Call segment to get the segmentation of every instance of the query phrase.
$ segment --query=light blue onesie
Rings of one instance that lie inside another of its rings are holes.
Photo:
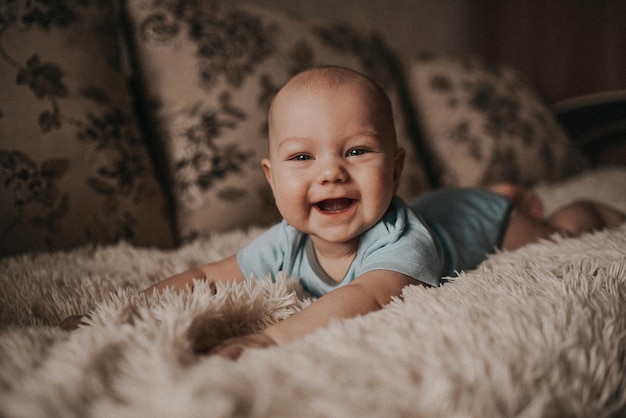
[[[381,220],[361,236],[357,254],[343,280],[338,283],[331,279],[323,270],[317,261],[308,235],[302,233],[283,221],[262,234],[237,254],[237,261],[244,275],[248,278],[251,274],[260,277],[282,271],[293,277],[299,277],[303,287],[314,296],[318,297],[336,288],[350,283],[357,277],[369,271],[382,269],[399,272],[433,286],[439,286],[442,268],[442,257],[439,244],[424,224],[400,198],[394,198],[389,208]]]
[[[429,285],[439,286],[441,277],[451,276],[456,271],[474,268],[501,244],[503,233],[508,223],[510,208],[509,202],[500,196],[482,189],[446,189],[423,194],[412,202],[409,208],[400,198],[394,198],[389,208],[381,220],[361,236],[357,254],[343,280],[337,284],[320,266],[308,235],[301,233],[284,221],[267,230],[236,255],[240,269],[247,278],[252,274],[259,277],[282,271],[293,277],[299,277],[303,287],[314,296],[318,297],[340,286],[348,284],[361,274],[374,270],[389,270],[399,272]]]

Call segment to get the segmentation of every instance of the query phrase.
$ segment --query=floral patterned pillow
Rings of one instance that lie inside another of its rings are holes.
[[[0,255],[23,251],[63,249],[88,243],[107,243],[123,239],[139,245],[170,246],[173,242],[172,224],[168,220],[164,195],[155,177],[149,156],[134,121],[124,76],[120,70],[120,56],[110,2],[87,2],[7,1],[0,9],[0,183]]]
[[[424,56],[412,62],[409,68],[411,88],[418,112],[424,142],[429,150],[431,161],[440,177],[439,182],[441,186],[477,186],[499,181],[513,181],[525,184],[531,184],[541,180],[553,180],[562,178],[582,170],[586,165],[584,158],[560,126],[551,112],[525,80],[516,72],[506,67],[490,67],[475,58],[459,59],[442,56]]]
[[[179,231],[184,241],[218,230],[225,230],[257,223],[265,224],[279,220],[270,189],[266,183],[260,162],[267,152],[266,119],[269,103],[279,88],[291,76],[312,65],[331,64],[353,68],[372,77],[388,91],[393,102],[400,145],[406,148],[408,155],[400,194],[407,198],[426,189],[424,172],[407,130],[400,95],[405,89],[400,88],[393,54],[378,35],[363,33],[345,24],[296,20],[279,13],[251,6],[233,7],[221,2],[206,0],[198,2],[142,0],[127,3],[127,10],[134,27],[133,31],[143,84],[151,103],[151,115],[173,183]]]

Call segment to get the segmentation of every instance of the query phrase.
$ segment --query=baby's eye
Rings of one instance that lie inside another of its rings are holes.
[[[310,155],[306,154],[296,154],[290,158],[290,160],[295,161],[307,161],[313,158]]]
[[[347,156],[359,156],[364,154],[368,152],[368,149],[356,148],[348,151]]]

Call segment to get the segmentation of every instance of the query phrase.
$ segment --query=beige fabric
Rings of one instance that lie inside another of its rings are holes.
[[[478,186],[500,181],[511,181],[528,184],[533,184],[541,180],[556,180],[580,171],[586,167],[586,162],[548,108],[527,81],[513,69],[505,66],[491,67],[475,58],[455,58],[435,55],[422,57],[409,62],[409,80],[423,135],[423,140],[433,156],[443,186]]]
[[[201,1],[195,6],[188,4],[175,15],[162,4],[151,0],[128,2],[128,10],[135,27],[134,34],[144,82],[150,97],[157,105],[153,115],[158,128],[168,169],[173,179],[178,225],[183,240],[253,224],[274,222],[279,219],[269,187],[266,183],[260,163],[267,152],[266,123],[267,110],[272,97],[288,78],[311,65],[330,64],[349,67],[367,74],[383,85],[392,98],[400,144],[408,153],[400,194],[407,198],[427,188],[421,163],[407,130],[407,124],[400,101],[400,89],[392,68],[393,52],[376,36],[345,25],[339,25],[326,21],[300,21],[279,13],[250,6],[240,8],[228,7],[227,2]]]
[[[438,289],[407,287],[403,302],[396,301],[380,312],[332,326],[301,341],[278,348],[249,352],[238,362],[193,356],[190,346],[199,328],[220,337],[253,331],[291,314],[302,306],[292,282],[259,281],[220,290],[213,296],[207,286],[198,286],[193,294],[164,296],[147,307],[134,308],[134,288],[121,291],[116,299],[97,305],[90,326],[69,334],[46,325],[5,329],[0,335],[0,415],[10,417],[88,416],[93,417],[204,417],[280,417],[309,416],[373,417],[618,416],[626,412],[626,359],[623,352],[626,345],[626,226],[619,229],[578,239],[538,244],[513,253],[498,253],[480,268]],[[6,260],[1,264],[3,320],[52,325],[60,316],[100,301],[113,287],[125,284],[139,288],[169,269],[154,268],[171,265],[172,257],[194,262],[199,255],[214,254],[224,237],[212,241],[201,240],[174,253],[136,250],[127,246],[20,260]],[[29,276],[29,284],[16,290],[12,282]]]
[[[0,254],[24,251],[61,249],[89,243],[110,243],[122,238],[139,245],[170,246],[173,241],[172,224],[168,221],[164,195],[155,177],[152,164],[134,119],[124,77],[119,67],[119,52],[111,5],[91,6],[73,5],[58,11],[55,6],[31,8],[24,2],[11,2],[3,10],[11,19],[0,35],[3,52],[0,61]]]
[[[207,285],[197,285],[193,293],[167,294],[145,303],[135,298],[138,290],[161,278],[202,262],[222,258],[249,242],[260,230],[231,232],[196,241],[172,252],[136,248],[126,245],[0,259],[0,416],[13,417],[85,416],[94,417],[244,417],[504,417],[623,416],[626,411],[626,239],[626,223],[618,229],[571,239],[554,239],[490,257],[482,266],[437,289],[407,287],[402,301],[397,300],[380,312],[335,324],[293,344],[263,351],[251,351],[238,362],[195,356],[191,350],[192,339],[201,331],[219,338],[254,331],[289,316],[307,304],[294,282],[280,276],[275,285],[266,279],[218,289],[214,296]],[[598,187],[594,197],[626,211],[626,194],[613,192],[626,175],[625,169],[590,173],[561,185],[541,185],[542,193],[562,204],[595,181],[596,186],[616,182],[609,188]],[[69,334],[53,326],[65,315],[92,310],[91,325]]]

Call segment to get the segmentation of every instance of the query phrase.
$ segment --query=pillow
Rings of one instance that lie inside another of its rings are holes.
[[[423,56],[411,62],[409,80],[416,104],[425,146],[428,150],[442,186],[478,186],[500,181],[512,181],[524,184],[532,184],[541,180],[555,180],[579,172],[586,166],[586,162],[579,151],[556,121],[554,116],[524,79],[512,69],[504,66],[490,67],[475,58],[458,59],[442,56]]]
[[[393,103],[399,143],[408,153],[400,194],[407,198],[427,188],[421,163],[411,141],[401,103],[399,80],[393,54],[380,37],[342,24],[292,19],[283,14],[251,6],[236,7],[214,1],[182,2],[175,8],[157,0],[127,1],[127,12],[132,24],[139,69],[145,92],[151,104],[149,118],[156,128],[158,140],[174,187],[178,229],[184,242],[197,236],[255,224],[267,224],[280,220],[259,161],[267,154],[266,120],[268,107],[275,93],[291,76],[312,65],[331,64],[348,67],[366,74],[382,85],[390,95]]]
[[[172,225],[167,216],[165,196],[156,179],[147,150],[140,136],[133,116],[125,79],[120,69],[120,55],[110,2],[97,2],[98,6],[88,6],[80,2],[9,2],[2,9],[3,29],[0,33],[0,139],[0,253],[5,254],[31,250],[55,250],[91,243],[109,243],[123,238],[137,245],[167,247],[173,244]]]

